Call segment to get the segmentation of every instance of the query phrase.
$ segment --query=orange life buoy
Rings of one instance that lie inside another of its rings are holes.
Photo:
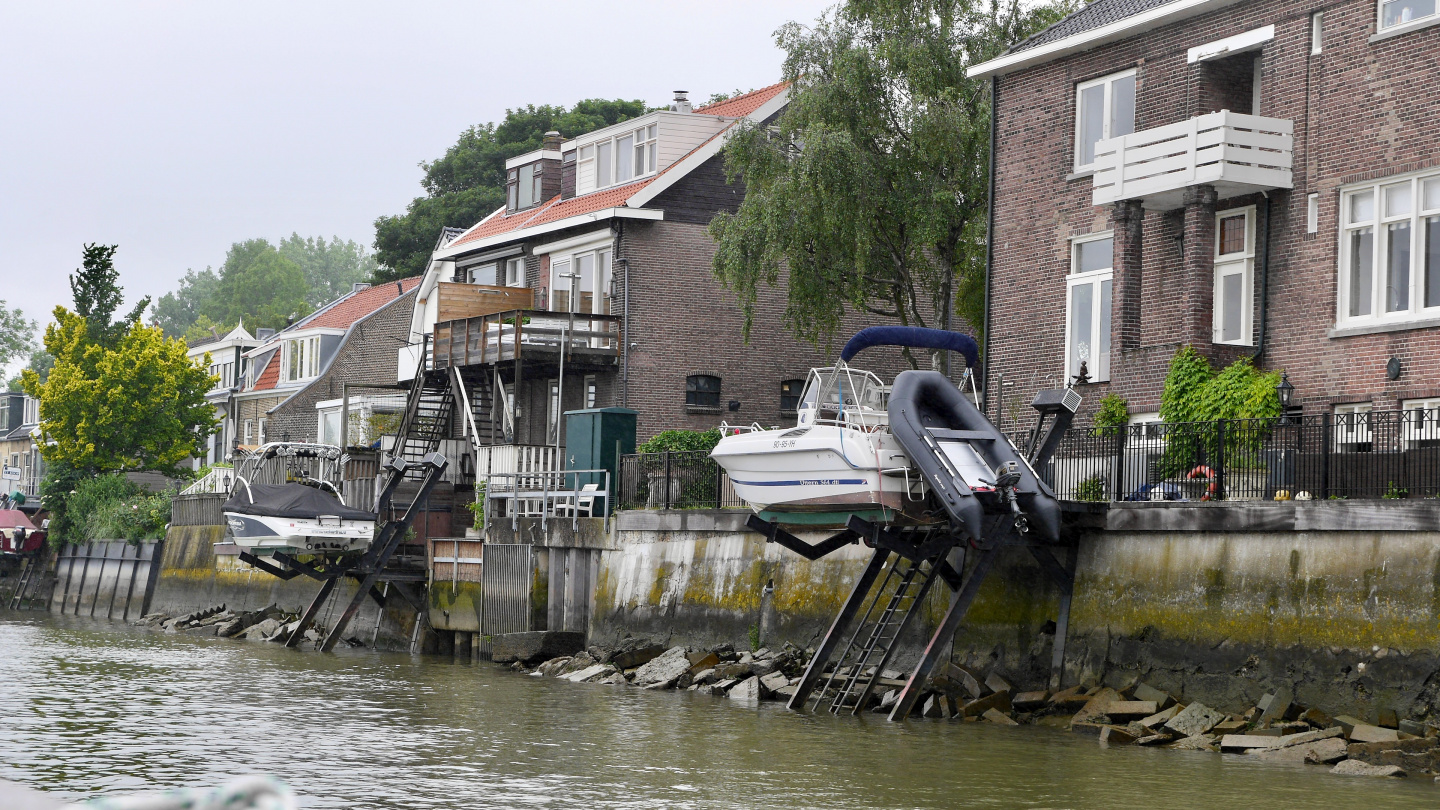
[[[1202,501],[1206,501],[1213,500],[1219,491],[1217,476],[1213,469],[1205,465],[1198,465],[1186,474],[1187,480],[1202,479],[1211,479],[1210,483],[1205,494],[1201,498]]]

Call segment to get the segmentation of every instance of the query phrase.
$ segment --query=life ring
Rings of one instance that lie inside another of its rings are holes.
[[[1205,465],[1198,465],[1186,474],[1186,480],[1203,479],[1211,479],[1206,492],[1201,498],[1202,501],[1208,501],[1213,500],[1218,496],[1219,488],[1217,477],[1215,471],[1211,468]]]

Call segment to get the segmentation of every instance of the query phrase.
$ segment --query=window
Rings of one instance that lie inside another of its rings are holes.
[[[1311,45],[1310,54],[1317,55],[1322,52],[1323,26],[1323,12],[1318,11],[1312,13],[1310,21]]]
[[[526,287],[525,261],[523,257],[509,258],[505,263],[505,272],[504,285],[510,287]]]
[[[720,404],[721,381],[719,377],[707,375],[691,375],[686,378],[685,401],[686,407],[718,408]]]
[[[253,429],[253,420],[244,420],[243,424],[242,435],[243,439],[242,444],[247,446],[251,445]]]
[[[1213,286],[1213,342],[1237,345],[1250,345],[1252,341],[1254,236],[1254,207],[1217,213],[1215,264]]]
[[[609,314],[610,308],[611,262],[611,247],[593,249],[571,254],[565,257],[552,257],[551,266],[550,309],[557,312],[573,312],[591,314]]]
[[[465,269],[465,280],[472,284],[489,285],[494,284],[496,280],[496,263],[486,263]]]
[[[340,409],[321,413],[319,429],[320,444],[340,445],[341,417]]]
[[[1419,449],[1440,447],[1440,398],[1409,400],[1401,402],[1405,427],[1404,433],[1405,449]]]
[[[507,211],[511,212],[529,208],[541,202],[543,173],[542,164],[538,163],[527,164],[507,171]]]
[[[597,187],[604,187],[612,184],[612,143],[607,140],[596,145],[596,181]]]
[[[589,409],[597,408],[598,394],[598,389],[596,377],[592,375],[588,375],[583,378],[582,387],[584,398],[584,408]]]
[[[320,335],[288,341],[283,357],[282,378],[288,381],[296,381],[309,379],[319,375]]]
[[[1319,205],[1318,193],[1310,193],[1307,197],[1307,211],[1306,232],[1312,234],[1318,232]]]
[[[1436,16],[1437,11],[1436,0],[1382,0],[1380,4],[1380,14],[1379,31]]]
[[[1075,166],[1077,171],[1093,168],[1097,143],[1101,140],[1133,133],[1135,113],[1136,71],[1130,70],[1077,85],[1076,153]]]
[[[1373,446],[1369,426],[1372,404],[1367,402],[1335,406],[1334,415],[1335,448],[1337,452],[1370,452]]]
[[[1433,174],[1349,189],[1342,196],[1342,222],[1339,321],[1382,322],[1440,316],[1440,175]]]
[[[578,194],[584,194],[594,190],[628,182],[655,172],[657,168],[658,125],[651,124],[622,132],[612,137],[578,149],[576,189]]]
[[[558,431],[561,406],[559,380],[553,379],[547,382],[547,424],[546,437],[547,443],[558,441]]]
[[[805,382],[799,378],[781,381],[780,394],[780,411],[785,412],[797,411]]]
[[[1082,364],[1090,382],[1107,381],[1110,375],[1110,336],[1113,246],[1113,237],[1109,232],[1076,239],[1072,244],[1072,267],[1067,282],[1066,352],[1065,375],[1067,380],[1080,374]]]
[[[267,421],[264,417],[257,420],[257,443],[262,445],[266,443],[266,425]]]

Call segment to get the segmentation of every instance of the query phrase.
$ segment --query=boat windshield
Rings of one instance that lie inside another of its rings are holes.
[[[265,444],[239,461],[236,485],[241,478],[252,484],[279,484],[303,481],[324,481],[334,488],[339,482],[345,458],[341,448],[332,445],[298,442],[276,442]]]
[[[817,424],[838,424],[855,429],[874,430],[882,428],[888,424],[887,410],[889,389],[873,373],[843,366],[812,369],[798,407],[799,415],[798,424],[802,426]]]

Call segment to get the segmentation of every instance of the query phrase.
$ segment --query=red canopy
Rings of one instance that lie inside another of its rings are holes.
[[[26,514],[18,510],[0,510],[0,529],[8,532],[17,528],[24,528],[27,532],[36,530],[37,528],[29,519]]]

